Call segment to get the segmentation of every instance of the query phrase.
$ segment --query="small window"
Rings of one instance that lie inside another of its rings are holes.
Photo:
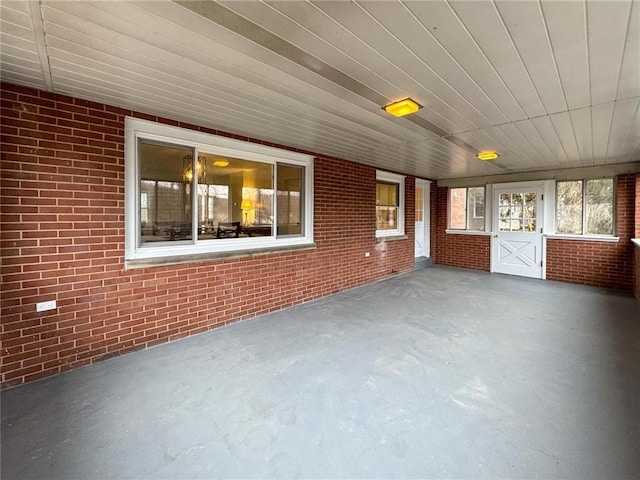
[[[600,179],[579,180],[571,181],[558,181],[556,188],[556,233],[582,235],[613,235],[614,201],[614,184],[612,178]]]
[[[126,122],[126,157],[125,174],[126,220],[125,241],[128,260],[195,254],[250,250],[291,245],[309,244],[312,240],[312,206],[308,201],[312,192],[312,160],[310,156],[155,123],[128,118]]]
[[[464,188],[451,188],[449,201],[450,223],[450,228],[456,230],[464,230],[485,231],[485,191],[484,187],[476,187],[468,188]]]
[[[376,192],[376,236],[381,237],[399,235],[404,235],[404,176],[377,171]]]

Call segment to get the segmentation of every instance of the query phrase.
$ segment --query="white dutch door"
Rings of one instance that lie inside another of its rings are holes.
[[[538,278],[542,278],[542,262],[543,192],[542,187],[524,187],[522,188],[495,188],[494,193],[494,204],[496,208],[494,218],[492,245],[492,272]]]

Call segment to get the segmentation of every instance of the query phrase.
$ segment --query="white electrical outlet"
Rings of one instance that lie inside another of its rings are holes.
[[[41,312],[56,309],[56,302],[57,301],[53,300],[52,301],[48,301],[42,302],[36,304],[36,310],[37,312]]]
[[[365,257],[370,257],[370,252],[365,252]]]

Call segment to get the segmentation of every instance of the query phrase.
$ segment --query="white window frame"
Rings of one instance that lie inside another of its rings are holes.
[[[447,196],[447,225],[446,234],[461,234],[484,235],[491,235],[491,222],[490,224],[491,207],[490,203],[487,203],[487,196],[490,195],[490,185],[466,185],[468,186],[450,187]],[[468,191],[471,188],[484,188],[484,230],[472,229],[468,229],[468,200],[469,196]],[[465,207],[465,223],[467,227],[463,229],[453,228],[451,226],[451,189],[459,189],[463,188],[467,191]]]
[[[553,206],[553,228],[548,230],[554,232],[547,235],[549,237],[561,239],[576,240],[586,240],[610,242],[618,242],[619,238],[616,233],[617,225],[616,221],[617,217],[617,186],[616,177],[606,176],[608,177],[592,177],[572,179],[566,179],[558,180],[553,183],[553,194],[552,198]],[[598,234],[586,233],[587,220],[586,213],[586,182],[593,180],[600,180],[603,179],[608,179],[613,181],[613,196],[612,201],[613,205],[612,220],[612,234]],[[582,227],[583,233],[579,234],[573,233],[559,233],[556,231],[557,211],[557,195],[558,183],[573,181],[582,181]]]
[[[399,203],[397,219],[397,228],[389,230],[388,229],[382,230],[376,229],[376,238],[385,238],[401,236],[405,236],[405,176],[384,171],[377,170],[376,173],[376,183],[379,181],[383,182],[394,183],[398,185],[399,197]]]
[[[210,134],[135,118],[127,117],[125,121],[125,261],[165,259],[172,257],[189,257],[197,255],[237,253],[313,245],[313,156]],[[138,150],[138,143],[141,139],[186,146],[194,148],[197,156],[199,151],[271,164],[275,166],[277,163],[301,166],[305,167],[303,216],[304,222],[304,230],[301,235],[291,236],[278,236],[205,240],[194,239],[188,243],[182,242],[164,242],[160,245],[156,244],[140,244],[140,182]]]

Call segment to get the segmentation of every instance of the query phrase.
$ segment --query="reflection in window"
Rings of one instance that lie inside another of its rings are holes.
[[[376,185],[376,230],[394,230],[398,228],[399,191],[399,185],[396,183],[378,181]]]
[[[308,155],[127,117],[125,121],[125,256],[127,261],[203,255],[280,248],[309,247],[313,241],[313,206],[304,203],[313,196],[313,158]]]
[[[277,193],[277,216],[278,220],[277,227],[277,233],[279,236],[286,235],[302,235],[302,196],[303,192],[302,187],[304,179],[304,167],[284,165],[278,165],[277,172],[277,180],[278,184]]]
[[[485,228],[485,191],[484,187],[474,187],[470,188],[450,188],[449,209],[450,213],[449,224],[451,229],[466,230],[474,230],[483,231]]]
[[[558,181],[556,187],[556,233],[604,235],[613,235],[614,193],[613,178],[598,179],[567,181]]]
[[[422,187],[416,187],[415,192],[415,222],[423,222],[424,212],[424,192]]]
[[[222,156],[200,152],[205,158],[204,166],[205,174],[199,189],[199,206],[200,204],[198,235],[199,240],[264,236],[272,236],[273,210],[273,179],[274,169],[273,165],[247,160]]]
[[[500,194],[499,201],[499,230],[503,232],[518,232],[531,233],[536,231],[536,227],[537,219],[536,215],[537,203],[537,194],[534,192],[521,192],[519,193],[506,193]]]
[[[141,140],[139,144],[140,168],[140,200],[139,213],[141,232],[141,243],[183,240],[192,240],[192,218],[196,218],[197,240],[213,240],[235,238],[302,235],[303,231],[303,188],[305,176],[305,167],[285,164],[272,164],[222,156],[200,151],[197,160],[193,161],[193,151],[189,148],[155,143]],[[192,215],[192,198],[191,191],[195,187],[197,192],[196,214]],[[277,176],[277,198],[274,198],[274,175]],[[277,233],[273,228],[277,207]]]
[[[141,141],[139,145],[140,169],[140,212],[141,244],[148,242],[175,240],[190,240],[192,236],[191,201],[191,185],[183,176],[183,158],[192,154],[192,149],[178,146],[151,143],[146,141]]]

